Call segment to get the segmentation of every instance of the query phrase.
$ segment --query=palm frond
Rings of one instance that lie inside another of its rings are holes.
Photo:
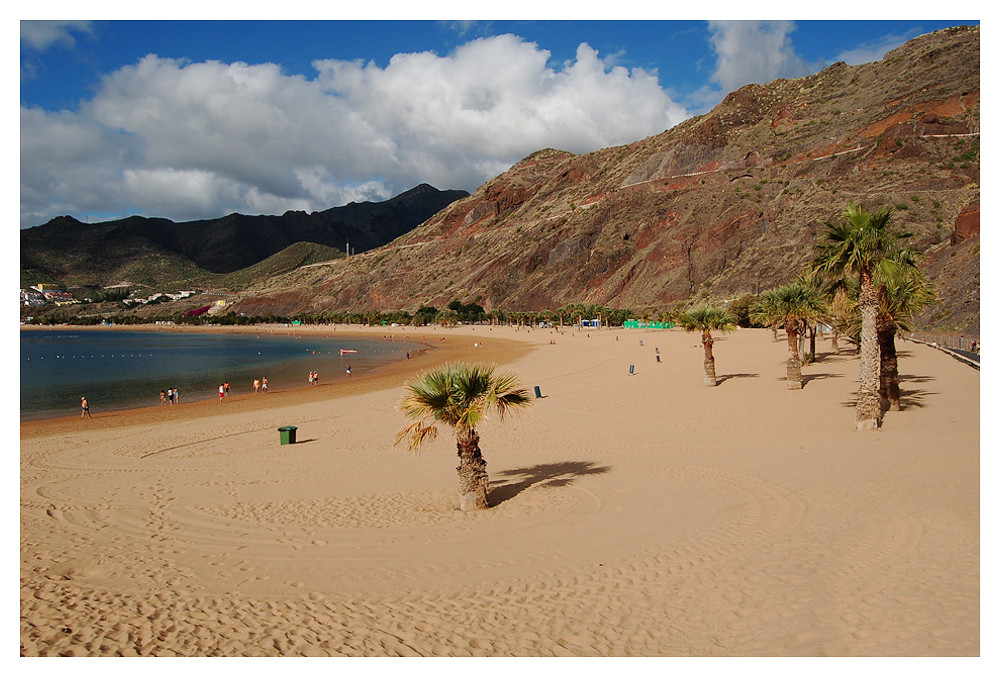
[[[813,322],[825,319],[828,314],[828,307],[820,288],[807,279],[801,276],[791,282],[761,294],[756,304],[752,307],[751,317],[755,323],[786,327],[791,323],[797,323],[801,320]]]
[[[487,412],[485,408],[483,400],[480,398],[469,401],[461,407],[456,409],[456,428],[463,430],[474,431],[482,422],[485,418]]]
[[[677,321],[685,331],[709,331],[716,330],[724,332],[735,330],[736,318],[730,312],[716,308],[704,306],[685,311],[678,316]]]
[[[521,387],[518,379],[514,374],[504,373],[496,376],[493,381],[489,399],[498,416],[502,420],[512,410],[528,406],[532,403],[527,390]]]
[[[399,406],[401,412],[409,418],[419,419],[398,434],[396,443],[409,438],[411,448],[416,448],[426,439],[432,439],[436,433],[435,423],[443,423],[459,431],[475,431],[490,412],[495,411],[501,419],[512,409],[529,405],[531,401],[514,374],[495,374],[495,366],[450,363],[420,374],[404,386],[405,394]],[[428,425],[427,420],[435,422]]]
[[[413,423],[397,433],[393,446],[398,446],[403,440],[408,440],[407,446],[410,451],[415,451],[427,440],[432,440],[436,438],[438,430],[433,423],[429,425],[425,424],[426,419],[421,419]]]
[[[854,202],[848,204],[841,221],[837,223],[827,223],[826,238],[817,246],[818,254],[813,263],[813,270],[828,273],[838,273],[848,275],[871,270],[885,259],[893,260],[902,265],[913,265],[913,251],[899,245],[900,240],[911,237],[912,233],[892,230],[889,226],[892,208],[884,207],[875,211],[869,211]]]

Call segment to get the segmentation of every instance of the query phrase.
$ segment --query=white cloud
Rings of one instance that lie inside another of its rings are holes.
[[[866,43],[840,53],[833,61],[843,61],[850,65],[858,65],[878,61],[882,59],[885,53],[900,46],[920,33],[920,31],[915,30],[902,35],[886,35],[875,41]]]
[[[150,56],[104,77],[94,96],[75,112],[52,113],[38,109],[21,109],[21,226],[34,225],[60,213],[141,213],[178,219],[207,218],[238,210],[244,213],[280,213],[287,209],[319,210],[359,199],[382,200],[425,181],[437,187],[472,190],[533,151],[550,146],[580,153],[629,142],[667,129],[689,115],[664,92],[653,73],[607,66],[593,48],[581,43],[574,60],[557,69],[548,65],[551,53],[512,34],[472,40],[444,57],[428,52],[395,55],[384,68],[371,63],[325,60],[315,62],[316,78],[286,75],[278,65],[207,62],[193,63]]]
[[[88,33],[92,32],[92,21],[86,21],[25,20],[21,20],[20,25],[20,39],[23,46],[28,46],[36,50],[42,51],[56,44],[64,46],[71,46],[75,44],[75,38],[73,33],[83,32]]]
[[[816,72],[818,66],[803,59],[795,52],[790,35],[795,29],[795,23],[790,21],[711,21],[709,25],[711,42],[717,56],[716,69],[711,78],[727,93],[750,83],[764,84],[778,78],[794,78]]]

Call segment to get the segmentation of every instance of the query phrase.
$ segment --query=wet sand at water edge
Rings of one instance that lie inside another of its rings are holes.
[[[538,330],[458,327],[425,332],[444,347],[345,384],[184,405],[20,424],[21,655],[350,656],[980,656],[980,373],[929,346],[899,341],[902,411],[887,413],[881,430],[862,434],[853,429],[859,358],[848,348],[832,353],[829,340],[819,341],[817,362],[803,368],[805,388],[790,392],[785,383],[786,345],[764,330],[742,330],[716,338],[717,388],[704,388],[699,337],[676,330]],[[406,422],[396,408],[409,374],[448,359],[497,363],[543,394],[523,413],[478,429],[492,482],[490,510],[458,512],[454,437],[446,429],[416,456],[391,443]],[[277,427],[297,425],[297,443],[280,445]]]

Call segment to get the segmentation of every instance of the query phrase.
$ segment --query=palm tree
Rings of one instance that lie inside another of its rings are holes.
[[[909,323],[910,319],[936,300],[936,296],[932,284],[916,269],[905,269],[901,273],[880,281],[879,290],[879,310],[877,316],[877,334],[880,353],[880,398],[888,403],[888,408],[894,411],[900,411],[898,369],[895,345],[895,337],[897,333],[913,330]]]
[[[681,312],[677,317],[677,322],[686,332],[701,331],[705,356],[704,361],[705,377],[704,382],[706,386],[713,387],[717,385],[713,347],[714,341],[711,334],[713,330],[728,332],[734,330],[736,325],[735,317],[727,311],[709,307],[701,307]]]
[[[898,370],[895,346],[895,336],[912,330],[910,320],[927,306],[937,300],[932,283],[916,268],[904,269],[885,279],[879,278],[877,282],[878,309],[876,326],[879,351],[879,393],[883,409],[899,410],[899,397]],[[851,279],[838,291],[837,310],[833,315],[834,324],[853,342],[860,343],[861,319],[858,303],[859,290],[857,281]]]
[[[817,335],[820,331],[819,324],[830,321],[830,305],[832,298],[832,294],[826,286],[824,277],[811,273],[807,269],[792,281],[805,285],[815,304],[814,310],[802,318],[803,331],[800,337],[800,356],[804,365],[816,361],[816,341]],[[808,338],[809,348],[808,353],[805,352],[805,346],[806,338]]]
[[[876,327],[878,306],[876,275],[885,274],[894,269],[913,265],[912,251],[898,246],[898,241],[911,234],[889,230],[889,221],[893,209],[886,207],[872,213],[851,202],[845,211],[843,220],[839,223],[827,223],[828,230],[825,241],[819,245],[820,252],[814,264],[816,270],[857,276],[859,284],[859,304],[862,320],[860,343],[860,371],[856,421],[858,430],[876,430],[881,422],[881,404],[879,392],[879,352]]]
[[[751,319],[760,324],[783,325],[786,331],[788,346],[788,358],[786,364],[786,380],[788,389],[802,389],[801,360],[799,346],[801,323],[814,321],[822,316],[825,310],[825,304],[817,288],[801,280],[797,280],[763,293],[751,311]]]
[[[839,337],[843,335],[857,346],[860,347],[860,320],[855,332],[853,321],[855,308],[845,287],[840,286],[830,292],[828,303],[829,312],[827,318],[831,325],[832,330],[831,345],[831,350],[838,354],[840,348],[838,342]]]
[[[475,428],[493,411],[502,420],[507,413],[531,405],[527,390],[520,387],[517,377],[512,374],[495,374],[495,366],[450,363],[418,375],[404,386],[406,393],[400,406],[402,412],[409,418],[417,420],[396,434],[395,445],[408,438],[410,450],[416,450],[426,440],[437,436],[436,424],[441,423],[452,427],[455,431],[459,461],[458,467],[460,506],[461,510],[484,509],[488,507],[489,479],[479,445],[479,436]]]
[[[458,316],[455,311],[446,309],[438,312],[435,317],[435,321],[440,325],[444,327],[450,327],[456,325],[458,322]]]

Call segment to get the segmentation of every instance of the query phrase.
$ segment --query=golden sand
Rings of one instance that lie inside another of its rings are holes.
[[[803,368],[805,388],[790,392],[784,382],[785,345],[765,330],[740,330],[716,340],[718,387],[702,386],[702,350],[696,336],[673,330],[605,330],[586,332],[481,327],[427,330],[445,338],[444,348],[342,385],[200,403],[21,425],[21,655],[430,656],[975,656],[980,654],[979,372],[925,345],[899,344],[903,411],[887,413],[881,430],[862,434],[853,429],[858,357],[820,342],[818,362]],[[454,358],[499,363],[544,395],[521,415],[481,426],[481,444],[493,485],[489,511],[458,512],[455,445],[447,430],[415,457],[391,445],[404,420],[396,408],[409,371]],[[278,426],[297,425],[297,444],[279,445]]]

